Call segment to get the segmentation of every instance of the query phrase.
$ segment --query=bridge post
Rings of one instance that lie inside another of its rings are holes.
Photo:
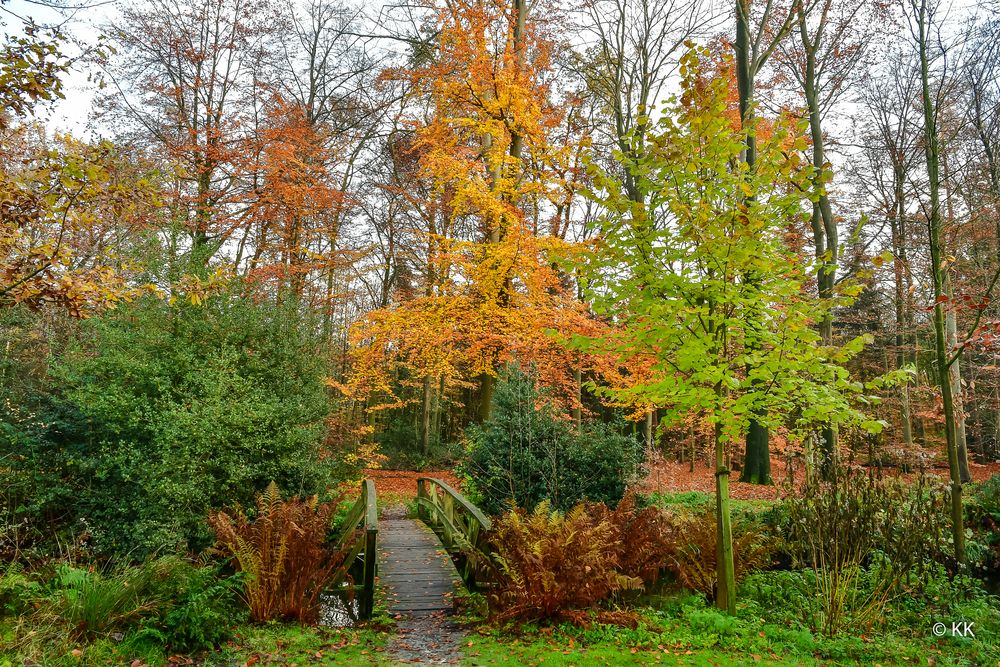
[[[426,522],[428,519],[428,513],[426,509],[418,500],[429,500],[425,479],[417,479],[417,497],[418,501],[417,506],[417,512],[418,518]]]
[[[457,546],[463,553],[466,561],[460,567],[460,573],[467,586],[473,588],[484,583],[483,578],[489,578],[489,556],[488,536],[492,527],[490,519],[478,508],[445,482],[432,478],[418,478],[417,483],[420,512],[419,517],[437,533],[443,545],[451,551]]]
[[[370,619],[374,610],[374,595],[376,572],[376,566],[378,558],[377,547],[377,528],[367,527],[365,537],[365,549],[363,583],[362,593],[359,603],[359,614],[362,619]]]
[[[359,616],[363,619],[371,618],[374,608],[374,597],[378,555],[377,549],[378,529],[378,514],[375,485],[373,481],[367,479],[362,481],[362,490],[360,502],[364,507],[363,520],[365,527],[363,549],[364,556],[363,563],[361,592],[359,600]]]

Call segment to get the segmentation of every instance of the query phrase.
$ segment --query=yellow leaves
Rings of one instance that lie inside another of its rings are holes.
[[[0,306],[19,302],[34,305],[57,304],[76,316],[84,317],[93,310],[110,307],[121,300],[129,300],[146,288],[130,286],[121,274],[130,269],[104,250],[102,243],[113,227],[116,234],[141,228],[145,204],[154,198],[150,177],[128,157],[120,155],[110,142],[87,143],[62,134],[49,141],[29,127],[8,133],[0,150],[0,204],[5,212],[0,230],[0,274],[6,286],[0,290]]]
[[[888,250],[872,258],[872,262],[875,267],[880,267],[889,262],[893,261],[894,257],[892,253]]]
[[[175,305],[184,300],[194,306],[201,306],[213,295],[225,291],[233,279],[233,274],[230,268],[220,266],[211,274],[205,278],[189,274],[182,277],[174,286],[171,294],[168,298],[169,305]]]
[[[434,295],[408,300],[371,314],[350,333],[356,349],[349,391],[354,395],[376,396],[384,405],[396,401],[397,375],[422,378],[428,374],[447,377],[450,382],[468,381],[480,374],[494,374],[497,365],[515,356],[538,363],[542,375],[566,376],[568,354],[544,332],[550,327],[570,332],[589,326],[586,310],[567,293],[546,254],[554,247],[536,237],[538,221],[527,221],[522,209],[545,198],[559,206],[569,206],[583,172],[580,144],[560,125],[564,110],[550,101],[550,42],[529,17],[522,44],[514,44],[514,19],[508,3],[498,0],[451,0],[432,4],[437,37],[435,58],[421,61],[408,74],[415,89],[427,97],[431,113],[412,120],[413,138],[406,152],[433,198],[427,205],[444,208],[452,220],[472,221],[474,232],[463,241],[428,238],[428,260],[449,267],[449,279],[434,287]],[[385,74],[397,78],[405,74],[398,69]],[[560,235],[558,222],[552,224],[552,235]],[[567,105],[582,104],[581,100],[565,99]],[[516,140],[521,148],[512,152]]]
[[[552,328],[571,336],[575,332],[593,332],[595,326],[584,306],[564,290],[544,251],[569,245],[555,239],[542,240],[515,231],[497,243],[454,242],[447,250],[447,263],[454,268],[453,283],[435,296],[417,298],[371,313],[350,332],[354,348],[351,378],[345,391],[355,398],[374,396],[381,405],[397,405],[398,369],[406,369],[405,377],[445,376],[451,382],[470,381],[482,374],[494,374],[497,366],[513,358],[535,364],[548,385],[566,388],[566,396],[570,395],[571,369],[574,356],[546,332]]]

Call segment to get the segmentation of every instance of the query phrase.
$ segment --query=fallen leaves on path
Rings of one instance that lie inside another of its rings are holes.
[[[456,475],[451,471],[442,470],[432,471],[370,469],[365,471],[364,475],[375,482],[377,494],[381,496],[395,495],[405,499],[415,498],[417,490],[417,479],[423,477],[435,478],[443,481],[453,487],[460,490],[460,482]]]

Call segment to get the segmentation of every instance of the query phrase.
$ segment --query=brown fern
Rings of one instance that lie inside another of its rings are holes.
[[[244,586],[244,594],[253,619],[261,622],[279,618],[313,622],[318,618],[320,595],[324,589],[348,577],[348,549],[335,550],[328,541],[331,519],[341,499],[321,504],[316,498],[282,500],[278,487],[272,482],[256,501],[256,517],[252,522],[242,510],[236,510],[232,515],[222,512],[210,516],[209,521],[223,550],[233,557],[236,567],[247,575]]]
[[[588,504],[588,511],[595,520],[608,522],[615,532],[613,543],[615,547],[617,568],[624,574],[639,578],[647,584],[655,583],[662,572],[668,568],[678,539],[677,532],[667,513],[659,507],[637,508],[634,492],[628,491],[613,512],[601,503]]]
[[[716,571],[717,561],[717,530],[715,513],[713,509],[695,517],[675,516],[672,521],[674,534],[683,534],[683,540],[677,540],[670,558],[671,569],[680,583],[688,588],[703,593],[709,600],[714,599],[717,581]],[[769,565],[775,550],[772,541],[752,531],[734,531],[733,546],[735,573],[736,579],[740,580],[749,572]]]
[[[651,581],[668,562],[667,538],[656,532],[664,525],[657,509],[637,511],[632,497],[628,496],[613,512],[602,504],[580,504],[564,515],[550,510],[548,503],[542,503],[531,513],[516,509],[495,522],[491,538],[497,570],[497,586],[490,598],[495,620],[561,619],[581,624],[594,620],[630,625],[636,621],[633,614],[598,609],[598,605],[621,593],[643,590],[644,577]]]

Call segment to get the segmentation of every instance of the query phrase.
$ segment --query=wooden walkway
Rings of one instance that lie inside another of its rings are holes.
[[[388,600],[388,610],[391,615],[424,616],[451,610],[453,606],[452,600],[456,583],[460,581],[450,558],[433,532],[421,523],[412,519],[394,518],[380,521],[379,558],[379,580],[386,592]]]
[[[449,618],[455,586],[461,582],[452,562],[435,534],[421,522],[406,518],[387,518],[380,522],[379,557],[379,580],[386,593],[389,613],[397,619],[395,636],[388,647],[389,656],[394,663],[429,664],[459,664],[462,656],[460,647],[464,633]]]

